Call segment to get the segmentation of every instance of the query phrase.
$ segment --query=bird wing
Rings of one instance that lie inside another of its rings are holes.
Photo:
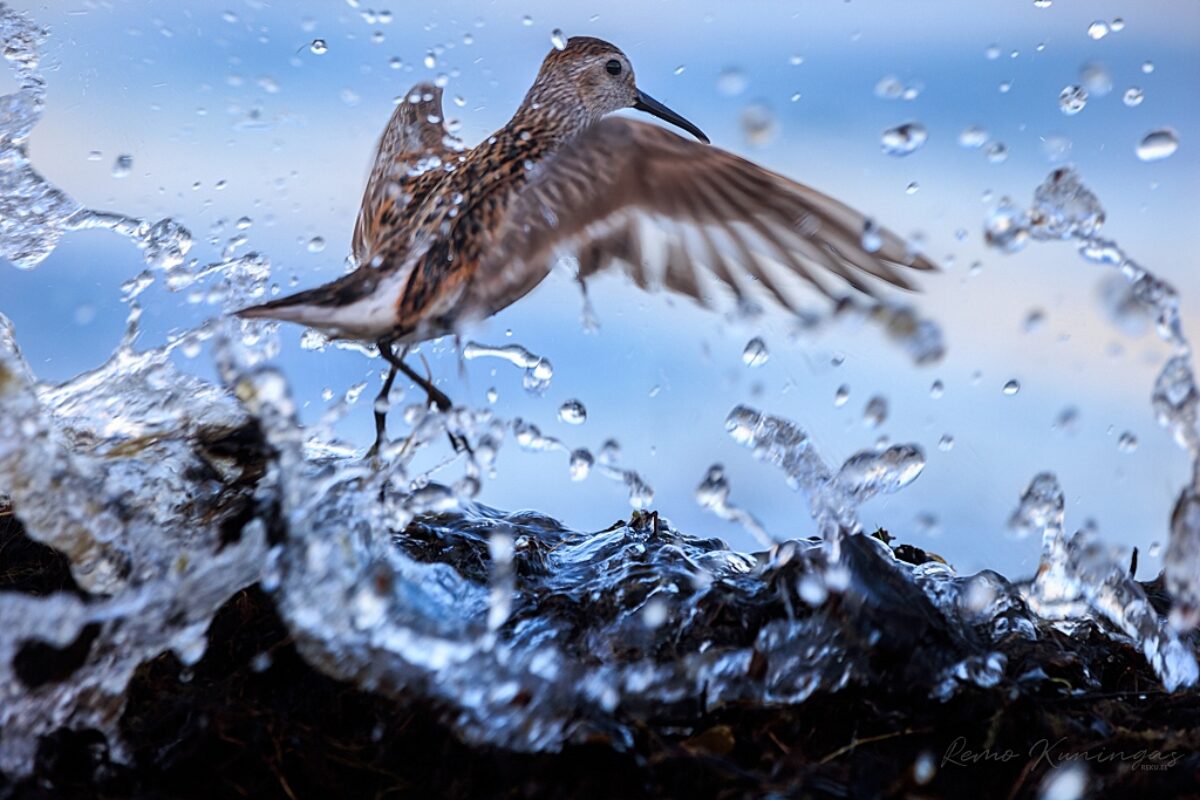
[[[822,279],[831,275],[869,295],[874,291],[868,276],[911,290],[905,269],[933,270],[934,264],[911,252],[903,240],[839,201],[721,149],[685,139],[666,129],[615,116],[600,121],[538,165],[524,190],[517,196],[472,284],[475,311],[490,313],[507,298],[521,295],[547,273],[556,257],[565,253],[577,257],[580,280],[617,265],[643,289],[666,288],[711,306],[706,271],[741,301],[754,285],[790,310],[798,310],[780,277],[780,265],[832,299],[837,297]]]
[[[352,250],[356,263],[365,266],[381,251],[384,242],[407,230],[405,209],[417,208],[439,179],[438,168],[456,152],[457,143],[445,126],[442,105],[443,90],[434,84],[422,82],[414,86],[398,103],[377,145],[373,164],[357,218],[352,240]]]

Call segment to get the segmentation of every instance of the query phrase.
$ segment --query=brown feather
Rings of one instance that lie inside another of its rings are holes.
[[[691,141],[662,128],[623,118],[608,118],[592,125],[548,158],[508,212],[489,255],[472,283],[472,295],[504,294],[506,284],[522,284],[522,270],[545,271],[547,260],[565,247],[580,256],[581,278],[617,264],[643,288],[652,285],[640,263],[629,264],[611,248],[629,246],[605,224],[621,215],[645,221],[667,220],[663,229],[668,241],[660,268],[661,286],[703,301],[703,292],[694,268],[699,265],[740,296],[741,288],[735,276],[741,270],[784,307],[795,310],[795,302],[771,271],[771,264],[780,265],[830,298],[838,297],[817,275],[817,271],[835,275],[855,290],[872,296],[875,290],[867,276],[907,289],[913,286],[896,266],[927,270],[934,266],[922,257],[911,257],[901,237],[877,228],[881,247],[873,254],[862,247],[862,235],[869,221],[864,215],[825,195],[722,150]],[[700,250],[691,249],[679,231],[693,231]]]

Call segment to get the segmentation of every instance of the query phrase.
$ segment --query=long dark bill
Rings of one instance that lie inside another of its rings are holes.
[[[703,143],[708,144],[710,140],[701,130],[692,123],[663,104],[639,90],[633,108],[651,114],[690,133]]]

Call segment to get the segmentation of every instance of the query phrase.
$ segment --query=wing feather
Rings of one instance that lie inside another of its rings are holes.
[[[564,250],[577,255],[581,280],[614,266],[626,272],[641,289],[661,286],[707,305],[705,282],[698,268],[731,291],[740,302],[752,283],[790,311],[798,307],[780,277],[785,270],[834,301],[840,295],[818,275],[832,275],[856,291],[873,296],[877,280],[911,290],[905,270],[934,270],[930,261],[911,253],[904,240],[839,201],[725,151],[680,137],[667,129],[620,117],[609,117],[596,124],[548,158],[512,204],[473,283],[472,291],[490,299],[482,303],[494,308],[508,287],[527,287],[530,274],[547,271],[553,255]],[[868,230],[880,245],[869,252],[862,243]],[[649,241],[666,240],[651,250]]]

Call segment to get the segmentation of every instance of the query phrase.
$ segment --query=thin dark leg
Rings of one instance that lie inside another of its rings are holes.
[[[428,379],[422,376],[403,361],[403,353],[398,356],[394,353],[391,341],[382,341],[378,343],[381,354],[391,364],[393,371],[398,370],[404,374],[411,380],[425,391],[429,402],[437,407],[439,411],[444,412],[451,410],[453,404],[447,395],[439,389]],[[469,447],[463,438],[451,433],[449,435],[452,445],[457,452],[470,451]]]
[[[398,370],[392,366],[375,401],[374,411],[376,434],[375,442],[368,452],[368,457],[373,456],[379,452],[386,438],[386,419],[388,408],[389,395]]]

